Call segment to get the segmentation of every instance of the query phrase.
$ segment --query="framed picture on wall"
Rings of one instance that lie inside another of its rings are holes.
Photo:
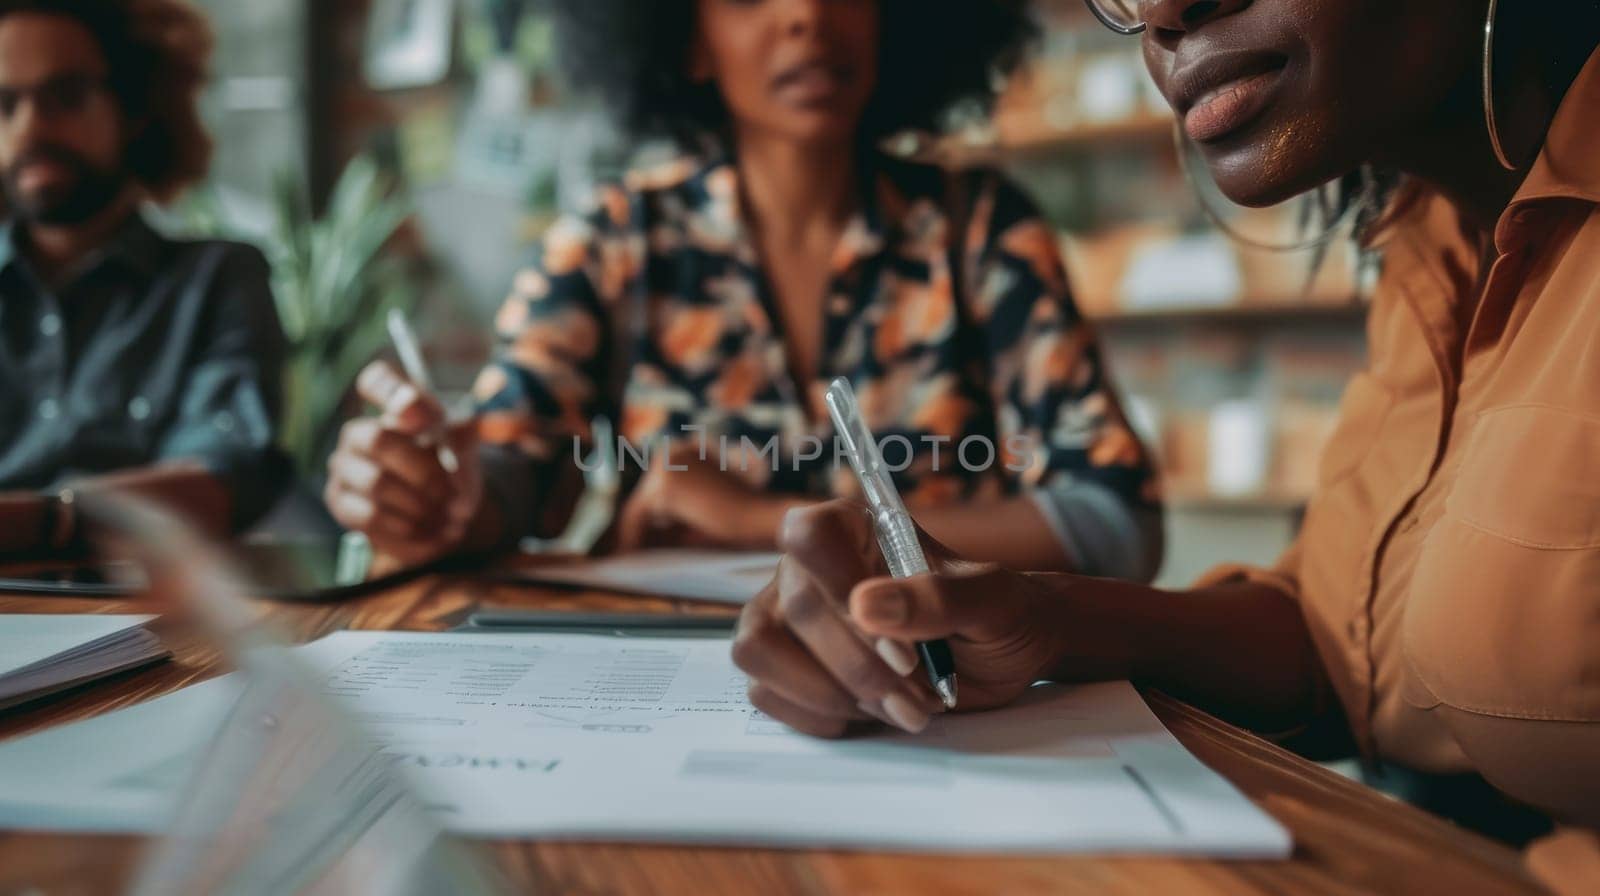
[[[363,73],[370,86],[381,91],[423,87],[439,83],[449,74],[453,37],[455,0],[374,0],[368,29]]]

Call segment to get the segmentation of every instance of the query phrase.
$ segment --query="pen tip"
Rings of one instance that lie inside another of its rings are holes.
[[[956,679],[953,675],[937,681],[935,686],[939,697],[947,709],[954,709],[957,705],[957,692]]]

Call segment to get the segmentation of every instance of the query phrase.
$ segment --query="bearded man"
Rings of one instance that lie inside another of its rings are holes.
[[[0,405],[0,554],[33,556],[76,548],[86,536],[78,499],[97,490],[119,488],[164,503],[216,535],[240,529],[262,514],[284,485],[288,464],[275,445],[283,338],[270,292],[268,263],[256,249],[234,243],[177,241],[158,234],[140,212],[145,203],[170,201],[207,171],[212,146],[196,110],[213,43],[205,18],[185,0],[0,0]]]

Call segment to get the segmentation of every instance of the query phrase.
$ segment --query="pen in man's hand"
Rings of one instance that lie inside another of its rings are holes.
[[[930,569],[923,554],[915,526],[884,464],[875,440],[863,419],[854,394],[847,380],[839,378],[829,386],[825,399],[846,454],[859,481],[871,513],[878,541],[892,576],[901,579],[927,573]],[[957,706],[957,680],[953,655],[947,642],[942,640],[918,642],[917,647],[932,684],[946,708]]]
[[[393,307],[387,314],[387,327],[402,366],[407,376],[418,389],[432,393],[433,385],[421,353],[416,337],[403,313]],[[448,429],[442,425],[429,434],[429,440],[435,446],[440,464],[450,475],[460,471],[460,460],[448,443]]]

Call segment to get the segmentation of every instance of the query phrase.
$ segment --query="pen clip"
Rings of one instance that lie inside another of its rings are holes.
[[[876,518],[882,510],[905,514],[905,509],[890,478],[874,436],[866,425],[856,398],[847,380],[839,378],[830,385],[824,397],[846,455],[864,492],[864,497]]]
[[[875,506],[882,500],[881,490],[869,486],[884,474],[882,459],[871,431],[867,428],[854,393],[847,380],[840,378],[833,381],[825,395],[825,399],[848,460],[864,488],[870,490],[869,503]]]

